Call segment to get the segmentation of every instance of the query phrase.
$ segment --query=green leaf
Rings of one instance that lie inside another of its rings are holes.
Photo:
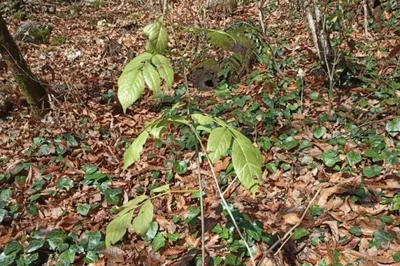
[[[35,251],[39,249],[44,245],[45,241],[41,239],[32,239],[29,243],[27,247],[26,247],[24,251],[26,252],[24,253],[30,253]]]
[[[63,261],[71,264],[75,261],[75,257],[76,251],[72,249],[69,249],[65,251],[59,255],[59,259],[63,260]]]
[[[98,231],[94,232],[85,232],[85,234],[87,238],[87,250],[91,250],[92,251],[96,250],[100,246],[100,242],[102,237],[101,233]]]
[[[299,145],[299,141],[291,136],[287,137],[284,141],[282,141],[283,148],[287,150],[290,150],[298,146]]]
[[[383,215],[381,218],[382,223],[387,224],[391,224],[395,221],[394,220],[393,218],[389,216]]]
[[[400,251],[399,251],[394,254],[396,255],[393,255],[393,260],[396,262],[400,262]]]
[[[171,88],[173,84],[174,78],[174,72],[171,64],[169,59],[162,55],[156,54],[152,59],[152,63],[157,69],[160,77],[165,80],[166,86],[169,88]]]
[[[360,162],[361,162],[362,158],[363,157],[359,154],[353,151],[351,151],[346,154],[346,158],[349,165],[353,166]]]
[[[223,127],[219,127],[214,129],[210,133],[207,145],[207,151],[210,152],[209,155],[210,158],[213,163],[217,161],[223,156],[225,156],[231,144],[232,138],[232,134],[229,130],[228,128]]]
[[[273,145],[273,144],[270,139],[271,138],[265,137],[261,137],[258,141],[260,145],[261,148],[266,152],[268,152]]]
[[[298,228],[297,227],[293,233],[292,238],[294,240],[298,240],[308,235],[309,234],[308,232],[305,228],[299,227]]]
[[[163,18],[162,16],[156,20],[157,21],[146,26],[143,30],[143,34],[147,39],[148,37],[148,42],[146,48],[147,51],[153,53],[162,54],[166,50],[168,41],[168,35],[166,30],[162,22]]]
[[[127,108],[139,99],[143,92],[145,87],[145,83],[144,78],[140,70],[135,69],[131,71],[125,72],[122,73],[118,80],[118,98],[123,108],[125,113]]]
[[[378,165],[371,165],[373,166],[368,166],[363,169],[363,175],[368,178],[370,178],[378,176],[381,172],[382,171],[382,167]]]
[[[49,232],[46,236],[46,240],[51,250],[56,250],[56,249],[61,247],[67,237],[67,236],[65,233],[58,229],[53,229],[53,230]]]
[[[155,68],[150,62],[146,62],[142,70],[143,77],[147,85],[154,93],[158,94],[160,91],[160,76],[156,69]]]
[[[261,181],[262,172],[261,170],[262,158],[260,153],[258,149],[253,146],[249,139],[248,139],[239,132],[234,129],[235,138],[233,142],[232,153],[232,161],[233,167],[242,185],[246,188],[251,190],[254,195],[257,190]]]
[[[324,212],[322,208],[318,205],[314,205],[310,208],[310,212],[313,217],[321,216],[323,213]]]
[[[184,174],[187,170],[187,163],[184,161],[174,161],[173,166],[174,171],[179,174]]]
[[[162,248],[163,247],[164,247],[166,242],[164,237],[162,233],[157,233],[157,234],[154,238],[151,244],[151,246],[154,252],[156,252]]]
[[[191,116],[193,120],[197,123],[201,125],[209,125],[215,122],[213,118],[207,115],[201,114],[192,114]]]
[[[147,195],[141,195],[129,201],[122,206],[121,205],[121,209],[117,216],[123,215],[128,212],[132,210],[138,206],[141,203],[149,198]]]
[[[167,234],[168,241],[169,240],[173,242],[177,241],[180,237],[180,234],[179,233],[176,233],[172,234]]]
[[[339,158],[339,154],[338,151],[334,150],[325,150],[323,153],[321,158],[325,165],[329,167],[333,167],[336,163],[340,162],[342,160]]]
[[[362,232],[359,226],[354,226],[350,228],[349,231],[350,233],[356,236],[361,236],[362,234]]]
[[[158,231],[158,229],[159,227],[157,222],[151,222],[150,226],[147,232],[146,231],[146,236],[149,240],[154,238],[156,235]]]
[[[4,209],[0,209],[0,224],[2,222],[4,218],[8,213],[8,211]]]
[[[4,255],[9,255],[13,253],[15,253],[15,254],[21,251],[22,249],[22,245],[20,243],[16,241],[11,241],[13,242],[8,243],[4,246],[4,250],[2,251],[6,254]]]
[[[90,205],[86,203],[78,205],[76,209],[77,209],[77,212],[83,216],[85,216],[89,213],[90,209]]]
[[[234,38],[229,34],[223,31],[219,30],[208,30],[207,34],[206,35],[208,39],[209,43],[217,47],[221,48],[225,50],[229,50],[234,43],[236,42]]]
[[[154,55],[150,53],[146,52],[144,52],[144,53],[137,56],[128,63],[124,68],[122,74],[129,72],[141,70],[146,62],[150,61]]]
[[[225,265],[237,266],[242,265],[240,258],[232,253],[227,253],[225,257]]]
[[[144,143],[145,143],[149,135],[148,131],[146,130],[145,130],[137,137],[125,152],[124,155],[124,165],[123,170],[127,170],[126,169],[140,158],[140,153],[142,152]]]
[[[108,203],[112,205],[117,205],[119,203],[120,199],[119,195],[120,195],[122,191],[121,190],[120,188],[114,188],[110,189],[107,189],[104,194],[105,194],[105,198],[107,202]]]
[[[67,190],[71,189],[74,185],[74,181],[68,178],[66,178],[62,177],[58,179],[56,183],[56,188],[60,190],[64,190],[63,189]]]
[[[167,183],[166,185],[160,186],[151,190],[153,193],[158,193],[166,191],[170,189],[169,185]]]
[[[134,230],[138,235],[143,236],[144,236],[149,228],[151,223],[153,219],[153,206],[150,200],[147,200],[142,206],[138,214],[133,221],[133,226]]]
[[[393,236],[389,233],[384,231],[376,231],[372,233],[374,234],[373,235],[374,239],[380,247],[381,244],[391,242],[393,240]]]
[[[387,123],[385,128],[388,133],[393,137],[400,133],[400,117],[397,117],[392,120],[387,122]]]
[[[328,130],[324,127],[317,127],[314,131],[314,137],[318,139],[320,139],[327,131]]]
[[[98,252],[90,250],[87,252],[86,253],[86,257],[85,255],[84,261],[86,264],[95,263],[97,260],[98,262],[99,257]]]
[[[105,244],[107,248],[122,239],[122,238],[125,234],[131,223],[132,218],[133,214],[133,210],[129,212],[125,212],[124,214],[116,216],[108,225],[106,229],[106,233]]]

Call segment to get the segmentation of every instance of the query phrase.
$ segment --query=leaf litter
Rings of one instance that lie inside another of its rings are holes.
[[[85,231],[102,232],[113,217],[110,213],[112,207],[95,186],[83,185],[85,173],[82,167],[92,165],[111,178],[109,188],[120,188],[124,195],[120,200],[125,202],[157,183],[168,183],[167,176],[172,172],[174,189],[198,189],[195,168],[181,175],[173,173],[170,159],[193,158],[192,151],[184,149],[175,142],[167,142],[163,148],[155,148],[156,141],[146,143],[142,159],[124,172],[122,158],[127,142],[137,137],[146,123],[160,115],[152,110],[153,98],[148,93],[124,115],[116,99],[117,79],[124,65],[129,62],[130,55],[142,53],[146,44],[140,29],[157,17],[150,3],[141,6],[130,2],[104,1],[105,7],[98,9],[83,3],[79,18],[69,19],[50,14],[32,13],[32,19],[55,24],[57,35],[65,36],[67,41],[60,46],[18,43],[33,71],[40,76],[44,64],[54,71],[54,79],[41,80],[56,90],[52,102],[54,109],[40,122],[32,120],[23,102],[17,102],[10,116],[0,124],[1,145],[0,150],[1,190],[10,189],[13,195],[8,201],[8,205],[20,205],[18,221],[7,214],[0,224],[0,246],[39,230],[46,234],[55,228],[82,236]],[[399,116],[399,96],[394,104],[381,106],[373,94],[359,87],[339,93],[341,100],[334,103],[338,111],[344,108],[343,117],[354,124],[350,132],[343,123],[334,123],[322,117],[327,113],[327,95],[323,88],[325,79],[313,72],[307,28],[304,21],[289,30],[292,22],[290,8],[285,4],[269,13],[264,23],[284,36],[291,36],[286,44],[272,43],[284,52],[276,57],[286,77],[296,78],[297,71],[284,61],[292,57],[305,72],[304,80],[306,84],[301,112],[292,113],[291,125],[297,131],[291,140],[281,137],[291,129],[282,115],[276,117],[276,123],[266,132],[262,123],[254,128],[260,136],[267,136],[276,144],[262,154],[266,164],[272,167],[264,170],[262,183],[254,199],[249,191],[237,185],[232,186],[225,196],[239,212],[261,222],[263,230],[279,239],[295,226],[305,235],[267,253],[272,243],[258,242],[255,246],[255,257],[261,265],[274,265],[289,264],[295,259],[299,263],[353,263],[361,260],[365,263],[392,264],[399,261],[399,207],[399,135],[387,133],[387,122]],[[178,234],[178,240],[169,242],[155,253],[150,245],[129,231],[123,241],[114,247],[102,250],[99,260],[91,265],[104,265],[105,261],[130,265],[187,265],[197,255],[193,251],[201,247],[198,224],[173,223],[174,216],[188,217],[189,210],[198,206],[190,193],[183,193],[155,203],[155,220],[164,234]],[[210,257],[226,257],[228,243],[222,233],[216,234],[212,230],[216,225],[229,226],[229,220],[218,209],[218,201],[209,172],[202,169],[206,186],[205,207],[206,225],[206,246]],[[293,82],[277,92],[266,83],[245,85],[244,80],[232,94],[233,98],[248,95],[252,98],[243,105],[243,113],[256,101],[265,111],[269,109],[259,92],[267,92],[271,99],[280,99],[298,87]],[[170,2],[170,13],[166,18],[169,32],[172,25],[191,26],[197,19],[199,3],[195,0],[190,6],[184,1]],[[234,15],[223,18],[216,12],[211,12],[207,20],[199,22],[204,26],[216,28],[249,18],[258,19],[256,4],[238,7]],[[379,59],[382,47],[390,51],[388,57],[395,57],[398,49],[389,30],[387,36],[372,43],[360,34],[353,36]],[[191,94],[201,95],[198,104],[208,111],[213,110],[210,104],[220,105],[226,101],[210,93],[197,91]],[[177,33],[177,39],[170,40],[169,45],[175,52],[186,46],[187,40],[184,34]],[[51,140],[69,133],[79,145],[75,146],[67,142],[64,148]],[[350,150],[363,155],[363,160],[358,165],[351,165],[345,158]],[[227,175],[230,162],[228,158],[223,158],[216,163],[216,171]],[[310,142],[309,147],[304,149],[296,147],[286,150],[285,145],[296,140]],[[92,206],[86,217],[77,215],[76,207],[87,202]],[[345,116],[352,113],[363,97],[368,100],[357,117]],[[35,203],[37,216],[26,210],[31,203],[31,197],[38,193],[40,199]],[[15,85],[11,82],[5,85],[16,100],[22,98]],[[366,174],[359,170],[374,166],[377,161],[382,169],[377,173]],[[317,123],[327,131],[318,138],[312,136]],[[315,216],[305,210],[315,205],[319,206],[323,213]],[[20,21],[16,19],[7,20],[10,31],[14,32]],[[269,70],[261,64],[253,67],[265,76]],[[174,138],[180,139],[178,130],[170,128],[167,133]],[[382,115],[371,115],[372,108],[383,108]],[[35,147],[35,139],[48,142],[46,146]],[[386,70],[383,65],[375,71],[382,75]],[[222,116],[235,122],[227,110]],[[331,168],[339,166],[348,170],[338,172]],[[24,182],[15,182],[19,176],[25,176]],[[357,50],[358,56],[365,56],[365,51]],[[176,78],[174,87],[182,80],[181,76]],[[69,10],[67,5],[61,7],[61,11]],[[299,60],[300,56],[306,56],[306,60]],[[383,152],[387,158],[379,158]],[[372,128],[376,134],[367,131]],[[272,82],[279,83],[276,77]]]

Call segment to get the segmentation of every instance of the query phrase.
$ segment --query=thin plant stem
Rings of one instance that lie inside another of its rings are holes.
[[[224,197],[221,189],[218,183],[218,180],[214,169],[211,160],[208,155],[205,147],[201,141],[201,139],[197,132],[193,127],[194,126],[190,125],[191,129],[194,133],[203,151],[204,152],[208,162],[209,163],[213,178],[216,185],[217,190],[222,202],[223,207],[226,209],[231,219],[236,231],[237,231],[240,237],[244,243],[246,248],[248,252],[253,266],[256,266],[252,252],[248,244],[240,230],[240,229],[232,213],[229,209],[229,207]]]
[[[199,152],[199,150],[197,142],[195,144],[196,159],[197,169],[198,180],[200,193],[200,209],[201,231],[201,248],[202,252],[201,261],[201,265],[204,266],[205,264],[205,230],[204,213],[203,190],[203,186],[201,176],[200,166],[201,156]],[[191,102],[189,88],[188,84],[186,67],[184,65],[184,80],[187,92],[188,101],[187,108],[187,117],[188,121],[190,119],[191,109]]]

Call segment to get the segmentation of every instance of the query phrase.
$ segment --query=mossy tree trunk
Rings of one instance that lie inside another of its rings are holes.
[[[17,83],[20,88],[23,95],[26,99],[31,108],[32,112],[36,114],[45,109],[49,107],[47,96],[47,92],[43,85],[40,83],[30,69],[27,63],[23,57],[17,45],[12,37],[9,32],[5,21],[0,14],[0,52],[9,68],[12,72],[15,79]]]

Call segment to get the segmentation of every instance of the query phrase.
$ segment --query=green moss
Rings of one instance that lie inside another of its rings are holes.
[[[67,38],[63,36],[53,36],[51,40],[51,45],[57,46],[60,45],[64,44],[66,42]]]

